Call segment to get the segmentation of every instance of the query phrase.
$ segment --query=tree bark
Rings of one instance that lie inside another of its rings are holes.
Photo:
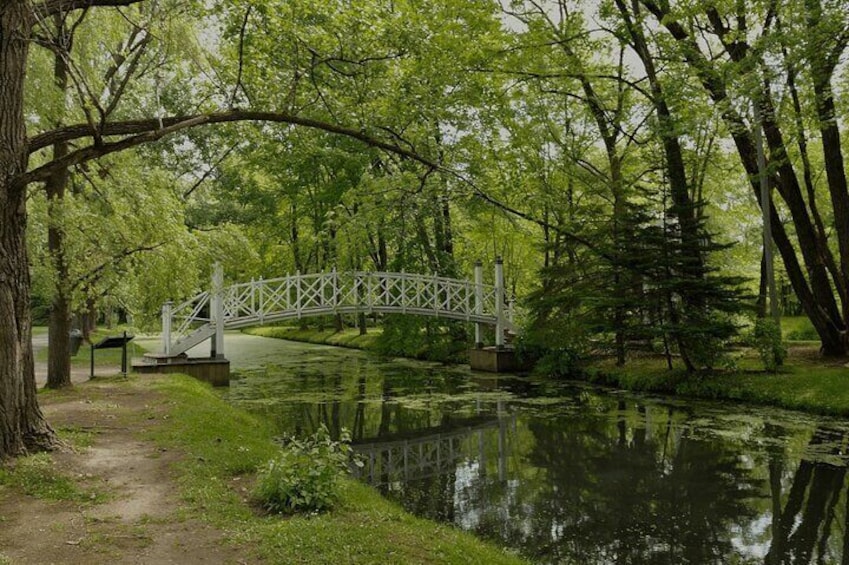
[[[840,262],[840,281],[845,289],[849,282],[849,191],[844,164],[833,90],[831,82],[834,71],[834,66],[813,42],[808,48],[814,95],[822,145],[825,169],[831,198]],[[806,0],[807,15],[807,24],[811,32],[811,37],[816,37],[817,28],[821,27],[822,9],[819,0]],[[845,324],[849,325],[849,300],[844,296],[841,313]]]
[[[55,170],[45,184],[45,189],[48,202],[48,249],[54,271],[54,292],[49,315],[48,334],[48,371],[46,387],[56,389],[71,386],[71,369],[69,336],[71,328],[71,303],[69,295],[69,275],[67,258],[65,254],[64,228],[61,224],[61,211],[70,176],[68,168]],[[57,50],[54,56],[54,81],[63,98],[68,86],[69,76],[66,55],[70,53],[70,37],[61,16],[54,16],[57,32]],[[53,160],[62,159],[67,155],[69,148],[67,142],[57,142],[53,147]]]
[[[47,424],[37,404],[31,330],[29,263],[26,246],[26,190],[14,180],[26,171],[28,160],[23,102],[23,90],[32,25],[27,0],[5,0],[0,6],[0,322],[0,439],[0,458],[23,454],[30,450],[47,447],[56,443],[53,431]]]

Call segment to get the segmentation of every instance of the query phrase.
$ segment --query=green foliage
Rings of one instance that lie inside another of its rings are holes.
[[[58,470],[56,464],[47,452],[17,459],[0,466],[0,485],[7,486],[18,489],[28,495],[41,499],[59,501],[91,502],[99,499],[98,494],[80,489],[70,477]]]
[[[389,315],[384,318],[383,331],[377,341],[377,352],[386,356],[398,356],[445,362],[456,362],[465,361],[469,344],[465,326],[458,322],[437,320],[413,316]]]
[[[770,318],[757,318],[748,338],[750,345],[756,349],[764,366],[767,371],[774,372],[782,366],[787,356],[787,350],[783,341],[780,325],[774,320]]]
[[[322,425],[313,435],[303,439],[290,439],[277,457],[268,462],[260,469],[254,495],[265,508],[273,513],[320,512],[331,509],[340,499],[340,479],[347,470],[352,457],[349,431],[342,429],[340,440],[333,440],[326,426]]]
[[[580,323],[565,316],[550,316],[544,320],[540,319],[535,320],[534,325],[525,329],[516,342],[516,354],[523,363],[532,364],[536,372],[557,377],[568,377],[576,375],[590,356],[590,344],[586,330]]]

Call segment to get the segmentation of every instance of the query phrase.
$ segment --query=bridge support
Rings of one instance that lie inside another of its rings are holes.
[[[230,362],[224,356],[224,338],[225,320],[223,267],[217,262],[213,268],[211,293],[209,294],[210,322],[212,329],[197,335],[193,345],[197,345],[210,338],[210,358],[189,358],[184,351],[175,351],[172,345],[172,324],[174,308],[170,301],[165,303],[162,308],[162,353],[146,353],[142,361],[133,363],[133,370],[138,373],[184,373],[215,386],[229,386]],[[199,306],[196,313],[200,311]]]
[[[512,314],[512,309],[508,309],[505,303],[506,291],[502,257],[497,257],[495,264],[494,304],[495,316],[495,347],[484,347],[481,324],[475,323],[475,347],[469,351],[469,362],[472,370],[500,373],[522,372],[528,369],[519,362],[513,348],[506,345],[505,336],[505,330],[513,325]],[[476,262],[475,267],[475,314],[480,315],[483,310],[482,302],[483,288],[482,282],[483,274],[481,262]]]
[[[203,358],[188,358],[182,356],[177,358],[173,358],[156,361],[150,360],[139,362],[134,362],[132,368],[135,373],[144,374],[166,374],[179,373],[186,374],[214,386],[229,386],[230,376],[230,361],[222,358],[217,359]]]
[[[170,355],[171,347],[171,332],[172,310],[173,303],[171,301],[167,301],[162,307],[162,350],[165,355]]]
[[[475,311],[476,315],[481,316],[483,313],[483,267],[481,261],[476,261],[474,269],[475,295]],[[475,345],[476,349],[483,349],[482,325],[480,322],[475,322]]]
[[[223,268],[220,263],[215,263],[212,278],[212,294],[210,300],[210,311],[212,323],[214,324],[215,332],[211,340],[211,358],[216,359],[224,359],[224,310],[223,297],[224,279]]]
[[[505,327],[504,323],[505,309],[504,304],[505,290],[503,266],[503,261],[501,257],[497,257],[495,264],[495,296],[496,324],[495,341],[496,349],[500,350],[504,349],[505,343],[504,333]]]

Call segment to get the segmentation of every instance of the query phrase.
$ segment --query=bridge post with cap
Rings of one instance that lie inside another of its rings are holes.
[[[504,337],[504,319],[505,311],[504,302],[505,286],[504,282],[503,261],[501,257],[497,257],[495,264],[495,290],[496,326],[496,330],[495,341],[496,349],[503,349],[505,344]]]
[[[223,268],[220,263],[216,262],[213,269],[212,280],[212,291],[210,299],[210,304],[211,316],[215,329],[211,344],[211,358],[224,358],[224,314],[223,291]]]
[[[483,267],[482,263],[479,259],[475,264],[474,269],[474,276],[475,292],[474,296],[475,300],[475,314],[480,317],[483,313]],[[478,349],[482,349],[484,345],[482,335],[482,325],[480,321],[475,322],[475,347]]]
[[[172,310],[173,304],[171,301],[167,301],[162,307],[162,350],[165,355],[170,355],[171,347],[171,340]]]

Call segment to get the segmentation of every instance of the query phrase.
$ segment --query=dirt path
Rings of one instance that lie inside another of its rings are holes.
[[[54,464],[71,476],[82,490],[97,493],[92,501],[68,502],[49,502],[0,488],[0,563],[47,565],[51,563],[86,564],[151,564],[246,563],[255,561],[244,556],[249,552],[226,543],[226,534],[185,516],[171,466],[182,455],[159,449],[142,435],[145,430],[158,424],[163,415],[161,398],[158,394],[118,382],[94,380],[71,391],[48,395],[41,400],[43,411],[54,428],[69,430],[90,440],[90,446],[52,454]]]

